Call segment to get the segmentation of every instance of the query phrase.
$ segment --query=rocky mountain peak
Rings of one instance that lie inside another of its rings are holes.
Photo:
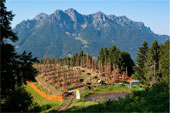
[[[71,8],[68,9],[64,11],[67,13],[78,13],[75,9]]]
[[[44,13],[41,13],[37,15],[37,17],[36,15],[34,19],[36,20],[40,20],[44,18],[48,17],[48,15]]]
[[[106,21],[107,16],[103,13],[103,12],[99,11],[93,14],[93,16],[94,20],[100,22],[101,23],[105,21]]]
[[[78,21],[79,17],[80,18],[82,19],[82,15],[75,10],[76,9],[70,8],[64,11],[67,15],[69,15],[73,22],[74,21]]]
[[[64,13],[62,10],[56,9],[58,10],[55,10],[53,14],[56,15]]]

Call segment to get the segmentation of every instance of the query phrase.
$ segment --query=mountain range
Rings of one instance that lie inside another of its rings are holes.
[[[116,45],[121,51],[125,51],[131,54],[132,59],[135,60],[138,49],[146,40],[150,46],[155,39],[160,43],[163,43],[170,37],[166,35],[159,35],[152,32],[150,28],[145,26],[143,22],[136,22],[131,20],[125,16],[107,15],[99,11],[93,14],[85,15],[81,14],[72,8],[66,10],[57,10],[53,13],[49,15],[42,13],[39,14],[34,18],[30,20],[25,20],[20,23],[13,29],[16,33],[20,40],[14,44],[17,51],[20,53],[24,51],[28,52],[32,52],[33,56],[40,58],[40,59],[46,56],[59,58],[57,57],[72,56],[75,52],[79,52],[81,50],[95,57],[97,57],[100,48],[105,47],[110,47]]]

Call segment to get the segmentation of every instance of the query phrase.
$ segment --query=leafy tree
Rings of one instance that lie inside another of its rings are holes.
[[[134,68],[135,72],[133,76],[133,78],[140,80],[143,84],[145,80],[144,74],[146,74],[144,72],[146,71],[144,69],[146,61],[147,61],[147,57],[149,48],[148,49],[148,44],[145,40],[143,44],[141,48],[140,46],[138,53],[137,54],[136,62],[136,66]]]
[[[10,44],[8,44],[8,40],[14,42],[18,39],[16,35],[12,30],[10,26],[12,20],[14,16],[11,11],[7,11],[5,5],[5,0],[0,0],[0,24],[1,30],[0,34],[1,40],[0,39],[1,47],[1,86],[0,90],[1,96],[1,111],[6,112],[17,112],[30,111],[32,107],[30,106],[34,106],[34,104],[32,100],[32,98],[25,90],[21,85],[26,84],[27,79],[28,80],[34,80],[34,76],[36,75],[36,70],[32,67],[33,63],[37,61],[37,59],[32,57],[31,52],[27,55],[24,51],[21,55],[19,55],[15,52],[14,47]]]
[[[149,51],[148,52],[147,63],[146,61],[145,70],[146,72],[145,77],[147,81],[146,81],[147,83],[145,84],[149,84],[151,85],[157,82],[158,78],[159,78],[158,73],[159,59],[159,46],[157,41],[155,40],[152,44],[152,45]]]

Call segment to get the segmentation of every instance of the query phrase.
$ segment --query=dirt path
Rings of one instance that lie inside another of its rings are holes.
[[[75,98],[75,95],[73,95],[69,98],[70,99],[66,101],[59,107],[58,112],[61,112],[67,110],[67,109],[73,102]]]
[[[55,95],[58,95],[62,92],[58,92],[55,87],[50,85],[46,82],[44,80],[43,81],[41,77],[37,77],[35,78],[39,85],[46,89],[50,92]]]
[[[61,112],[67,110],[68,107],[71,106],[72,102],[73,103],[75,99],[75,93],[72,93],[74,94],[70,96],[69,99],[70,100],[65,101],[60,107],[58,110],[58,112]],[[78,89],[80,92],[84,90],[86,87],[82,87]],[[77,90],[76,88],[75,91]]]

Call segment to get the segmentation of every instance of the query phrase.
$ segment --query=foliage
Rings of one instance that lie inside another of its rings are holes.
[[[160,44],[160,52],[159,67],[159,74],[160,78],[159,79],[160,81],[168,83],[169,81],[169,75],[170,77],[169,70],[169,63],[170,59],[169,52],[169,46],[170,40],[168,40],[164,43],[166,44],[161,46]]]
[[[145,64],[145,71],[146,71],[145,75],[146,81],[145,80],[146,84],[147,84],[151,85],[157,82],[158,80],[158,76],[159,78],[158,73],[159,59],[159,54],[160,56],[159,51],[159,46],[157,41],[155,40],[152,44],[152,45],[148,52],[147,62]]]
[[[0,18],[1,16],[0,21],[0,26],[1,24],[0,28],[1,27],[0,37],[1,35],[0,39],[1,37],[0,41],[2,45],[3,44],[5,40],[6,42],[8,38],[9,39],[13,41],[14,42],[18,40],[18,38],[14,32],[13,33],[11,26],[10,26],[12,19],[13,21],[14,14],[12,14],[12,11],[7,11],[4,2],[5,4],[5,0],[0,0]]]
[[[68,111],[81,112],[168,112],[169,110],[169,89],[168,84],[162,83],[158,83],[160,84],[154,84],[152,88],[147,89],[143,91],[136,91],[131,94],[130,94],[124,98],[121,98],[117,100],[103,102],[96,105],[91,105],[87,107],[81,108],[68,109]]]
[[[35,110],[36,111],[35,109],[39,107],[35,104],[37,103],[34,103],[32,97],[24,88],[25,87],[16,87],[15,90],[12,90],[8,91],[8,96],[7,94],[6,98],[2,98],[1,105],[1,111],[4,112],[4,111],[7,112],[14,112],[18,111],[22,112]]]
[[[121,72],[125,72],[127,67],[128,74],[129,76],[133,75],[131,74],[134,73],[133,66],[135,65],[132,59],[131,58],[130,54],[126,52],[121,52],[121,61],[119,67],[121,67],[120,70]]]
[[[119,69],[120,72],[122,73],[126,71],[126,67],[127,69],[129,77],[133,72],[133,69],[134,63],[132,59],[131,58],[130,54],[126,52],[122,52],[114,45],[115,46],[111,46],[113,47],[108,49],[106,47],[103,51],[103,48],[100,49],[98,58],[98,62],[101,61],[104,65],[104,62],[111,62],[111,67],[114,71],[114,69],[113,65],[118,65]]]
[[[1,0],[0,3],[0,13],[1,11],[0,20],[1,30],[2,30],[0,34],[1,40],[1,55],[2,53],[1,60],[1,86],[0,90],[1,94],[1,99],[4,101],[1,101],[2,111],[4,112],[8,112],[12,111],[13,112],[30,111],[33,107],[35,105],[32,101],[32,97],[21,87],[27,80],[34,80],[37,71],[32,67],[32,64],[38,60],[36,58],[32,58],[32,54],[31,53],[27,54],[24,51],[23,53],[19,55],[15,52],[14,47],[10,44],[8,44],[9,41],[16,42],[18,38],[12,30],[10,26],[12,20],[14,15],[13,15],[11,11],[7,11],[5,5],[5,0]]]
[[[150,86],[156,83],[160,82],[164,82],[168,83],[169,81],[169,40],[166,41],[164,45],[162,44],[159,45],[157,41],[155,40],[150,48],[147,47],[147,43],[145,41],[143,45],[143,46],[139,48],[139,51],[138,56],[136,62],[136,66],[134,67],[135,73],[133,76],[134,78],[139,80],[143,83],[148,86]]]
[[[135,73],[134,74],[132,77],[136,79],[141,81],[141,83],[144,83],[145,79],[146,80],[144,76],[145,72],[144,68],[145,66],[145,64],[147,60],[148,53],[149,47],[148,49],[148,44],[145,40],[142,46],[143,47],[139,47],[139,50],[137,54],[136,65],[134,68]]]

